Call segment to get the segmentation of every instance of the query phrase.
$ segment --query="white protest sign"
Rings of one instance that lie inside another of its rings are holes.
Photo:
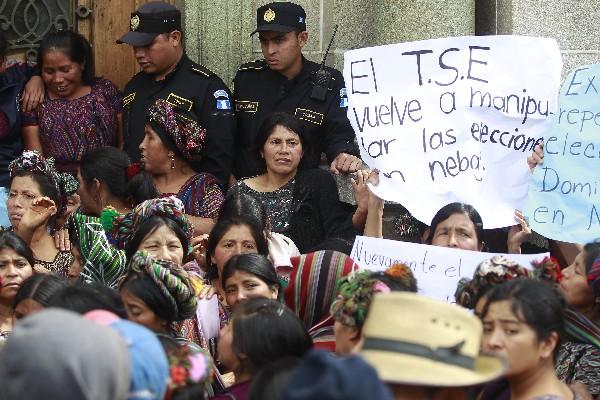
[[[363,160],[371,167],[380,169],[380,184],[373,190],[383,199],[401,203],[419,220],[428,224],[442,206],[457,201],[473,205],[481,214],[485,229],[514,225],[514,210],[523,208],[530,176],[526,160],[548,125],[548,116],[555,111],[562,64],[558,45],[554,39],[510,36],[481,36],[437,39],[352,50],[345,52],[344,74],[348,98],[348,117],[355,131]]]
[[[361,236],[357,236],[350,257],[362,268],[377,271],[384,270],[395,263],[403,263],[410,267],[417,281],[419,292],[427,296],[449,302],[454,302],[454,295],[459,279],[463,277],[472,278],[475,269],[482,261],[488,260],[499,253],[493,253],[479,252],[405,242]],[[541,253],[539,254],[503,254],[508,258],[527,268],[531,268],[531,261],[540,261],[550,253]]]

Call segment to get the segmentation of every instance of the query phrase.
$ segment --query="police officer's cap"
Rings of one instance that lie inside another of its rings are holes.
[[[181,13],[176,7],[170,4],[159,1],[154,1],[145,4],[131,14],[130,25],[131,31],[120,38],[117,43],[124,43],[139,47],[148,46],[158,34],[165,33],[169,33],[173,31],[181,31]]]
[[[289,2],[274,2],[265,5],[258,8],[257,13],[257,26],[256,31],[252,32],[251,36],[258,32],[266,31],[289,32],[297,29],[301,31],[306,31],[306,14],[303,8],[299,5]]]

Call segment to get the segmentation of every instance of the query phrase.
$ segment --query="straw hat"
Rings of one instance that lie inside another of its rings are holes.
[[[497,357],[479,355],[482,325],[478,318],[460,307],[411,293],[399,292],[375,295],[363,329],[365,340],[361,352],[365,359],[374,366],[382,380],[386,382],[420,386],[458,387],[475,385],[493,380],[501,375],[505,369],[504,363]]]

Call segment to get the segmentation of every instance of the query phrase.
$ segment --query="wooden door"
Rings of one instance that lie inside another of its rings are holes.
[[[8,59],[35,61],[38,43],[48,32],[57,29],[75,28],[87,38],[93,46],[97,75],[112,80],[122,90],[131,77],[139,71],[131,46],[124,44],[119,46],[115,41],[130,29],[130,16],[133,11],[151,0],[8,0],[0,0],[0,29],[3,30],[9,41]],[[173,4],[176,0],[162,0]]]
[[[150,0],[75,0],[77,4],[89,7],[92,11],[89,18],[77,20],[77,30],[89,39],[93,47],[97,75],[111,80],[122,90],[128,80],[140,70],[133,54],[132,47],[126,44],[117,45],[116,40],[130,30],[130,13]],[[173,4],[176,0],[162,0]]]

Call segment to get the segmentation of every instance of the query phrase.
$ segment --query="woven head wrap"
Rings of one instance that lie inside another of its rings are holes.
[[[532,277],[539,280],[546,281],[552,283],[557,283],[561,281],[562,277],[562,272],[558,261],[553,257],[545,257],[540,261],[533,261],[531,262],[533,269],[530,273]]]
[[[288,306],[302,321],[317,348],[327,349],[333,351],[335,347],[335,338],[333,332],[334,321],[330,313],[330,308],[337,295],[339,279],[360,268],[348,255],[335,251],[325,250],[306,254],[290,258],[293,268],[288,285],[284,292],[285,301]]]
[[[594,260],[590,269],[587,275],[587,280],[589,285],[593,290],[596,296],[600,294],[600,254]]]
[[[353,273],[341,279],[339,283],[339,291],[336,299],[332,304],[330,312],[334,320],[350,327],[360,327],[364,324],[373,296],[377,293],[388,293],[392,290],[388,285],[378,279],[378,274],[368,270],[361,270]],[[394,264],[381,273],[379,276],[384,275],[388,276],[402,283],[402,285],[408,289],[414,285],[415,279],[413,274],[409,267],[404,264]]]
[[[175,147],[178,152],[188,161],[200,161],[205,142],[206,134],[206,129],[200,126],[200,124],[192,118],[182,114],[182,110],[175,108],[164,99],[158,99],[149,109],[147,115],[147,121],[164,142],[165,140]]]
[[[367,315],[368,309],[374,294],[379,292],[384,293],[390,291],[389,287],[381,282],[371,278],[372,271],[364,270],[363,271],[351,274],[341,279],[339,283],[339,293],[336,299],[331,305],[330,312],[334,320],[350,327],[360,327],[363,325]]]
[[[130,271],[145,273],[156,283],[162,293],[168,300],[176,311],[176,316],[175,321],[179,321],[190,318],[196,313],[197,301],[194,290],[192,288],[188,275],[182,268],[171,262],[154,258],[144,251],[138,251],[132,258],[129,265]]]
[[[112,233],[115,238],[117,247],[124,249],[139,227],[152,216],[161,216],[172,220],[178,224],[189,239],[191,240],[193,228],[185,214],[185,209],[181,200],[174,196],[158,198],[144,201],[137,206],[129,213],[121,215],[109,209],[105,209],[101,218],[103,226],[106,230]],[[184,249],[187,255],[188,249]]]
[[[17,173],[23,171],[42,174],[48,178],[56,188],[62,204],[56,205],[60,214],[66,205],[66,197],[74,194],[79,187],[77,179],[70,174],[56,171],[53,158],[45,159],[38,151],[32,150],[25,150],[21,156],[9,163],[8,169],[12,178]]]
[[[465,278],[461,278],[458,283],[455,295],[456,303],[468,309],[474,309],[477,301],[485,290],[492,286],[521,277],[529,277],[530,273],[526,268],[507,258],[501,255],[497,255],[489,259],[484,261],[479,264],[475,271],[472,279]]]

